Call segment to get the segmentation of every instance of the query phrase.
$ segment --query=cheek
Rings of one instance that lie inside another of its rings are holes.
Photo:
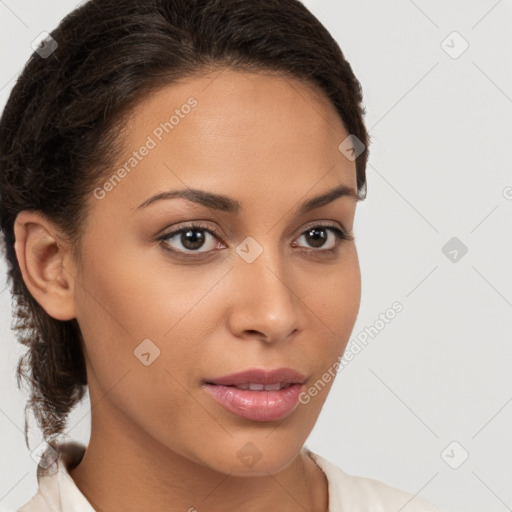
[[[345,249],[342,262],[338,265],[328,268],[323,272],[318,272],[313,285],[309,287],[303,293],[307,299],[305,303],[317,314],[319,323],[323,323],[336,345],[343,341],[347,341],[354,325],[359,311],[361,296],[361,278],[357,250],[353,243]]]
[[[338,311],[342,319],[343,332],[351,331],[356,320],[359,311],[361,296],[361,278],[359,262],[356,245],[351,243],[347,252],[347,261],[340,273],[339,281],[333,280],[331,283],[331,291],[334,295],[336,289],[339,297]]]
[[[346,250],[343,261],[339,266],[333,267],[318,276],[314,285],[303,291],[303,296],[307,297],[304,310],[307,315],[308,307],[316,314],[311,317],[316,329],[316,336],[312,330],[311,338],[316,341],[307,345],[304,349],[314,363],[315,379],[324,377],[322,385],[322,390],[315,398],[311,397],[312,402],[318,400],[323,402],[337,374],[337,362],[341,357],[348,343],[359,312],[361,295],[361,278],[356,246],[352,244]]]
[[[197,359],[187,338],[194,337],[194,333],[187,329],[187,314],[205,291],[190,289],[191,283],[177,275],[162,276],[155,268],[143,263],[142,259],[122,257],[118,254],[103,264],[89,258],[81,278],[87,286],[77,288],[77,317],[85,342],[89,368],[88,380],[91,396],[98,404],[97,416],[104,407],[104,418],[119,411],[132,422],[158,438],[170,435],[178,439],[181,431],[188,432],[191,428],[184,423],[193,421],[199,425],[205,423],[207,414],[183,391],[190,386],[187,369],[197,367]]]
[[[191,267],[182,271],[161,257],[154,261],[149,261],[139,254],[121,248],[121,243],[95,252],[89,251],[86,259],[87,263],[78,280],[85,285],[76,287],[77,318],[82,331],[90,364],[102,390],[106,391],[116,384],[128,371],[131,379],[137,378],[139,385],[132,392],[142,394],[148,387],[153,390],[162,389],[162,394],[174,388],[173,397],[184,395],[178,383],[188,386],[193,379],[188,369],[198,368],[198,347],[202,346],[208,332],[214,329],[209,319],[218,307],[218,296],[211,297],[207,292],[223,273],[215,270],[195,270]],[[109,258],[103,258],[101,254],[109,254]]]
[[[120,244],[118,247],[105,248],[100,252],[88,254],[86,267],[82,271],[79,280],[83,285],[77,289],[77,302],[81,318],[95,330],[96,336],[103,337],[109,335],[127,344],[139,342],[146,338],[161,338],[171,331],[174,325],[180,322],[194,306],[205,292],[205,283],[192,271],[180,271],[177,267],[166,262],[164,258],[149,258],[143,251],[135,252],[133,246],[122,249]],[[108,258],[104,258],[102,254],[109,254]]]

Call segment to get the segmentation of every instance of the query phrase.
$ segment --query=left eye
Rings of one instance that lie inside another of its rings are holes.
[[[204,254],[209,252],[215,248],[219,243],[214,241],[217,237],[216,233],[205,227],[197,225],[190,225],[166,234],[158,239],[164,243],[164,247],[170,252],[188,254],[187,251],[194,253]],[[341,229],[335,226],[325,225],[327,226],[319,225],[308,228],[295,240],[300,240],[301,238],[308,239],[308,243],[313,250],[323,247],[329,238],[328,233],[333,233],[335,237],[331,237],[331,242],[328,247],[313,252],[333,251],[342,240],[350,240],[351,236]],[[210,247],[203,251],[197,251],[204,246],[208,238],[207,234],[211,236]],[[182,246],[177,248],[172,248],[171,243],[175,239]],[[296,247],[296,241],[292,242]]]
[[[316,226],[308,229],[302,234],[300,236],[298,239],[302,238],[302,237],[311,239],[314,248],[323,247],[323,250],[327,250],[326,251],[335,249],[339,241],[348,238],[345,233],[336,227],[330,226]],[[331,237],[331,243],[329,247],[324,247],[323,246],[325,242],[328,238],[327,232],[334,233],[335,237]]]

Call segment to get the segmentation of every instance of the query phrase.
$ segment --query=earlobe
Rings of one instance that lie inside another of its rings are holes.
[[[58,320],[69,320],[75,318],[74,287],[74,272],[71,261],[69,247],[59,236],[59,231],[52,222],[47,219],[39,212],[31,210],[23,210],[17,215],[14,226],[15,242],[14,246],[18,262],[26,285],[33,297],[49,315]]]

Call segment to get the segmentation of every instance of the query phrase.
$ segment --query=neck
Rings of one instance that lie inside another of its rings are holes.
[[[328,504],[327,478],[303,448],[284,469],[272,475],[258,476],[235,476],[219,472],[195,462],[163,445],[145,432],[141,432],[118,413],[114,413],[114,405],[110,407],[101,407],[101,411],[94,410],[90,441],[81,462],[69,472],[77,486],[97,512],[112,512],[118,510],[129,512],[185,511],[192,512],[224,512],[228,510],[243,510],[247,512],[260,512],[277,509],[281,512],[326,512]]]

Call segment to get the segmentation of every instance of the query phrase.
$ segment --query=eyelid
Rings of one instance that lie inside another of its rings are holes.
[[[202,221],[186,221],[173,226],[171,231],[165,231],[162,235],[158,235],[158,239],[167,238],[171,235],[186,229],[195,229],[200,228],[219,238],[223,237],[216,228],[213,228]],[[317,221],[312,221],[304,225],[295,237],[300,236],[313,227],[331,227],[339,229],[348,237],[353,237],[353,232],[347,229],[340,222],[321,220],[315,220]]]
[[[317,227],[334,228],[340,230],[346,238],[348,240],[354,240],[353,232],[345,228],[343,224],[331,221],[323,221],[312,221],[311,223],[307,223],[302,229],[302,230],[299,234],[299,236],[303,234],[310,229]]]
[[[183,231],[190,230],[203,230],[220,239],[222,236],[216,228],[213,228],[202,221],[187,221],[189,222],[180,223],[172,227],[169,231],[165,231],[163,234],[158,236],[157,240],[167,239],[178,234]]]

